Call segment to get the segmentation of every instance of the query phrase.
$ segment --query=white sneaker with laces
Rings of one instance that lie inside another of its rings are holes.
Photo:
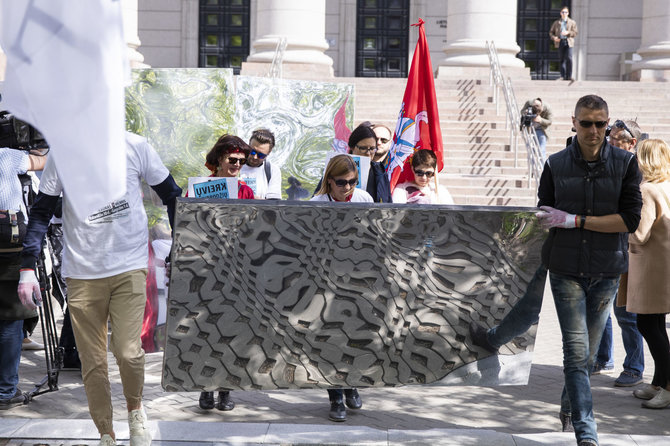
[[[99,445],[100,446],[116,446],[116,444],[115,439],[114,439],[108,434],[103,434],[100,440]]]
[[[150,446],[152,438],[146,426],[147,417],[143,408],[129,412],[129,432],[130,446]]]

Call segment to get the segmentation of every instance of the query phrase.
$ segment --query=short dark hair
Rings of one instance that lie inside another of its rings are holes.
[[[251,144],[251,141],[254,140],[261,144],[269,144],[271,149],[273,149],[275,145],[275,137],[273,133],[268,129],[264,128],[260,128],[253,131],[248,144]]]
[[[219,160],[224,154],[238,152],[243,153],[247,158],[251,149],[249,145],[240,138],[234,135],[226,134],[221,136],[210,150],[206,156],[206,162],[205,164],[211,171],[215,172],[219,164]]]
[[[608,106],[605,100],[599,96],[595,95],[587,95],[580,98],[575,106],[574,115],[576,117],[581,109],[584,108],[591,110],[604,110],[609,118],[609,113]]]
[[[433,151],[429,149],[421,149],[416,151],[412,156],[411,164],[413,168],[423,165],[427,165],[436,169],[437,165],[437,157]]]
[[[372,138],[376,140],[376,135],[371,127],[369,122],[364,122],[354,129],[351,134],[348,141],[348,145],[351,151],[362,139]]]

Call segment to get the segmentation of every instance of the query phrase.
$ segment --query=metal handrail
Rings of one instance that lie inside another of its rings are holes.
[[[499,90],[502,90],[505,101],[506,109],[506,129],[510,129],[510,146],[514,151],[514,166],[518,168],[518,137],[520,133],[523,138],[526,148],[528,171],[528,187],[531,188],[531,179],[535,180],[536,189],[543,169],[544,160],[539,147],[539,142],[535,130],[532,126],[521,129],[520,125],[521,115],[512,86],[511,78],[504,79],[502,73],[495,45],[493,41],[486,41],[491,70],[490,77],[490,82],[493,89],[493,100],[496,104],[496,113],[499,113],[498,98],[499,94]]]
[[[276,48],[270,68],[268,76],[274,78],[282,78],[282,67],[283,57],[287,44],[287,37],[281,37],[278,42]]]

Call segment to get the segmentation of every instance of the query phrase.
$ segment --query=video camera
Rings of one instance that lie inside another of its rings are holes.
[[[44,155],[48,152],[49,147],[45,139],[39,130],[24,121],[20,120],[7,111],[0,111],[0,147],[5,147],[15,149],[28,151],[37,150],[42,151]]]
[[[521,127],[528,127],[532,126],[533,121],[537,115],[537,113],[532,106],[528,106],[524,112],[521,117]]]

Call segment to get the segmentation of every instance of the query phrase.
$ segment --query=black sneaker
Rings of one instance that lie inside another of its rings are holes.
[[[469,328],[470,336],[474,345],[478,346],[492,353],[496,353],[498,349],[491,345],[488,340],[487,337],[488,330],[487,330],[474,321],[470,323]]]
[[[204,410],[210,410],[214,408],[214,396],[213,392],[201,392],[199,400],[199,407]]]
[[[5,399],[0,399],[0,410],[7,410],[17,406],[27,404],[28,400],[27,395],[23,393],[18,387],[13,397]]]
[[[571,415],[560,412],[559,414],[559,418],[562,425],[562,432],[574,432],[574,429],[571,420]]]
[[[346,421],[346,410],[342,398],[337,400],[331,400],[331,408],[329,414],[329,418],[331,421],[340,422]]]
[[[234,402],[230,400],[230,391],[219,391],[216,406],[217,409],[221,411],[228,411],[232,410],[235,406]]]

